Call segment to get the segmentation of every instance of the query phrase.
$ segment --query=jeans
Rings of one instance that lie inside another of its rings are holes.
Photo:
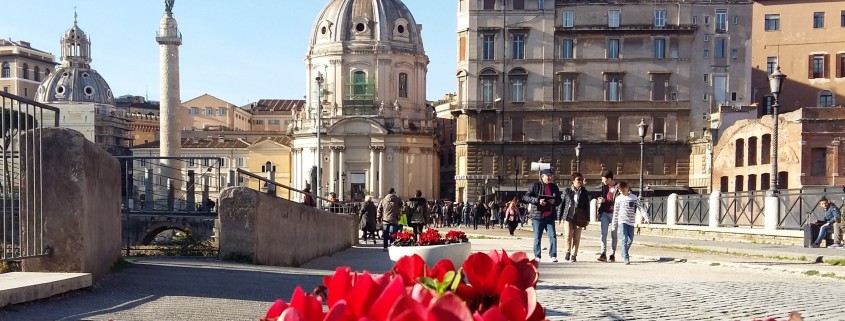
[[[831,224],[826,227],[821,227],[819,231],[819,234],[817,238],[814,243],[818,245],[820,245],[822,241],[824,241],[826,237],[827,233],[832,232],[832,225],[834,224]]]
[[[557,251],[556,243],[555,220],[554,214],[550,216],[539,219],[531,219],[533,227],[534,239],[534,256],[539,259],[541,256],[541,241],[543,234],[543,230],[545,230],[549,237],[549,256],[555,259]]]
[[[620,228],[622,231],[622,256],[625,261],[630,261],[629,251],[634,239],[634,226],[622,223],[624,224],[620,224]]]
[[[393,240],[392,235],[393,234],[399,231],[400,231],[400,225],[387,223],[385,222],[383,225],[383,239],[384,243],[383,246],[386,250],[390,244]]]
[[[607,246],[606,246],[609,229],[610,225],[612,222],[612,213],[602,212],[600,217],[601,223],[601,238],[600,236],[601,244],[601,252],[604,256],[606,253]],[[617,247],[618,239],[618,235],[617,231],[611,231],[611,255],[615,255]]]

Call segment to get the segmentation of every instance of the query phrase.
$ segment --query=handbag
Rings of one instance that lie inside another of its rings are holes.
[[[587,227],[589,223],[589,215],[587,211],[587,210],[580,208],[575,208],[574,211],[574,222],[576,226],[583,227]]]

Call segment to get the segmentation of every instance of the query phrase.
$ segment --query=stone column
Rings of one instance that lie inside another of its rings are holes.
[[[346,182],[343,181],[343,174],[345,170],[344,160],[345,148],[344,146],[338,146],[338,168],[337,172],[339,173],[340,177],[339,185],[338,190],[338,198],[345,201],[345,188]]]
[[[385,174],[384,170],[385,158],[385,146],[378,146],[379,154],[378,179],[379,197],[383,197],[386,193],[385,184]]]
[[[330,187],[328,192],[337,192],[336,184],[337,182],[337,160],[336,162],[337,146],[333,146],[328,150],[330,151],[329,176],[329,183]]]
[[[181,130],[179,122],[181,117],[180,108],[181,101],[180,92],[179,47],[182,43],[182,38],[178,28],[177,23],[170,10],[168,7],[160,23],[160,28],[156,40],[160,47],[160,109],[161,113],[160,122],[160,157],[176,157],[181,156]],[[162,173],[164,177],[172,180],[175,189],[181,190],[181,170],[183,166],[182,161],[175,159],[163,159]]]
[[[368,175],[368,179],[366,189],[369,190],[370,194],[374,196],[378,196],[377,192],[376,183],[376,163],[377,161],[376,156],[376,152],[377,148],[374,146],[370,146],[370,163]]]
[[[291,187],[296,188],[294,189],[299,189],[299,183],[298,183],[300,176],[298,169],[297,149],[291,149],[291,171],[290,175],[291,179]],[[297,194],[292,192],[290,194],[289,200],[294,201],[298,201]]]

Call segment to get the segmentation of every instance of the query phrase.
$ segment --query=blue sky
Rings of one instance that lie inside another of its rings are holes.
[[[305,92],[304,58],[313,21],[329,0],[177,0],[173,10],[183,36],[183,44],[180,48],[181,70],[181,97],[183,101],[208,93],[237,105],[242,105],[258,99],[301,99]],[[3,3],[4,16],[0,21],[0,38],[29,41],[34,48],[52,53],[60,60],[59,41],[65,30],[72,26],[74,5],[77,9],[79,25],[92,39],[92,67],[105,77],[116,96],[127,94],[148,95],[151,100],[158,100],[159,69],[158,46],[154,39],[164,10],[164,0],[107,1],[103,0],[23,0]],[[456,22],[454,3],[443,0],[405,0],[406,4],[423,27],[423,39],[430,62],[428,74],[427,99],[439,100],[445,92],[455,92]]]

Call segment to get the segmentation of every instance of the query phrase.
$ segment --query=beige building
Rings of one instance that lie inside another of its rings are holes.
[[[252,131],[288,133],[289,125],[293,118],[293,114],[297,111],[302,110],[305,105],[305,100],[262,99],[242,107],[241,108],[249,111],[251,115],[250,122]]]
[[[750,1],[675,1],[586,4],[575,1],[541,1],[463,0],[458,2],[458,100],[452,109],[457,117],[457,193],[459,199],[474,201],[477,196],[495,191],[511,195],[515,191],[523,191],[538,175],[529,170],[530,162],[542,159],[558,172],[560,180],[579,167],[591,184],[598,184],[599,173],[606,169],[616,171],[618,179],[637,182],[640,173],[638,124],[642,118],[650,126],[645,142],[645,184],[655,190],[682,191],[691,188],[705,190],[709,188],[709,174],[705,170],[710,129],[709,115],[720,105],[745,105],[750,99],[746,67],[751,58],[745,53],[750,33]],[[580,142],[582,146],[580,162],[576,162],[574,148]],[[705,146],[693,153],[693,143]]]
[[[29,42],[23,41],[13,41],[9,39],[0,39],[0,88],[5,92],[24,97],[34,100],[37,89],[43,79],[50,75],[56,66],[55,58],[53,54],[49,53],[33,48]]]
[[[208,94],[204,94],[200,96],[186,101],[181,104],[181,110],[179,113],[181,128],[183,130],[206,130],[229,131],[247,131],[251,130],[250,121],[251,116],[248,110],[243,109],[223,100]]]
[[[786,112],[809,106],[842,106],[845,102],[845,8],[842,1],[756,0],[753,7],[753,37],[752,48],[753,52],[752,65],[754,101],[765,107],[761,109],[761,113],[770,114],[769,108],[773,100],[768,85],[768,75],[774,71],[775,66],[780,66],[781,72],[787,75],[780,99],[780,112]]]
[[[845,170],[845,134],[845,108],[833,108],[805,107],[791,112],[781,114],[779,119],[778,168],[778,181],[781,189],[810,187],[839,186],[845,185],[845,178],[842,177]],[[716,182],[714,189],[729,192],[756,190],[767,190],[771,185],[772,116],[737,121],[722,134],[713,152],[714,168],[713,175]]]

